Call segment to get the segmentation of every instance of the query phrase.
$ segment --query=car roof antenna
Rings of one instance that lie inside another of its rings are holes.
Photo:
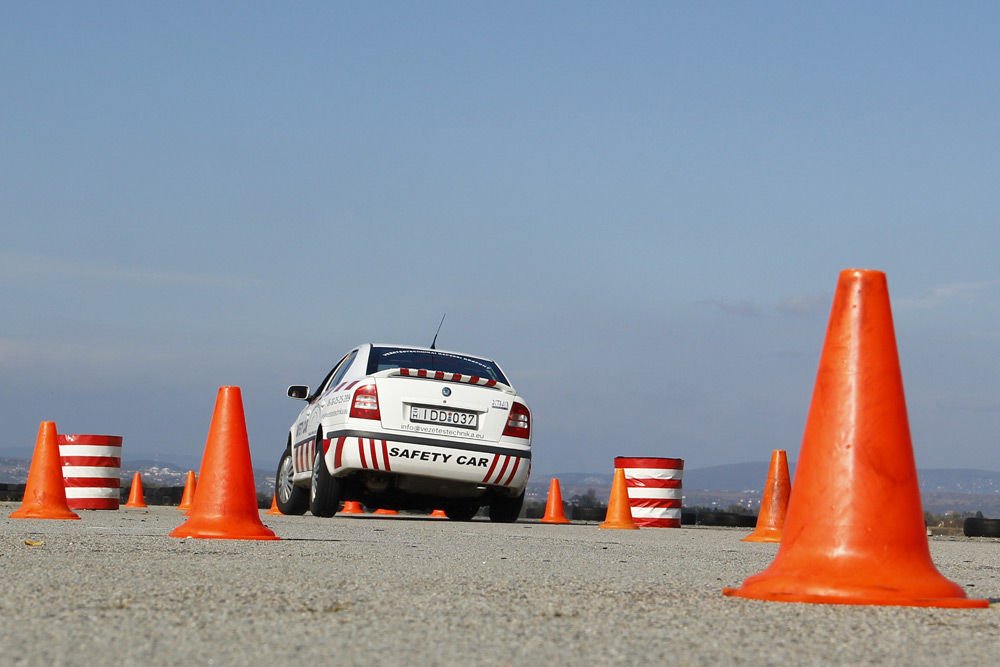
[[[430,347],[431,351],[436,349],[436,341],[442,325],[446,316],[445,312],[442,317]]]

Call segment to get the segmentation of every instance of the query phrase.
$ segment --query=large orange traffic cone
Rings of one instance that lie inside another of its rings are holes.
[[[268,515],[281,515],[282,513],[277,506],[276,501],[276,492],[272,497],[272,501],[271,505],[269,509],[266,513]]]
[[[559,482],[557,478],[551,478],[545,511],[543,516],[539,521],[543,523],[558,524],[567,524],[571,522],[565,516],[564,509]]]
[[[632,518],[624,469],[616,467],[605,521],[598,526],[602,529],[638,529]]]
[[[850,604],[955,607],[988,607],[988,600],[968,600],[962,588],[940,575],[931,560],[927,543],[885,274],[880,272],[851,269],[840,273],[780,545],[774,561],[766,570],[745,580],[740,588],[723,590],[726,595],[773,601]]]
[[[753,542],[780,542],[786,515],[788,501],[791,489],[787,460],[787,454],[785,450],[773,450],[772,455],[760,509],[755,530],[750,534],[744,537],[742,541]]]
[[[140,473],[136,472],[133,477],[129,496],[127,502],[123,507],[128,508],[148,508],[144,500],[144,492]]]
[[[224,386],[219,389],[216,405],[211,423],[192,509],[186,522],[170,533],[171,537],[184,538],[277,540],[276,535],[262,524],[259,513],[240,387]]]
[[[195,472],[190,470],[187,473],[186,481],[180,502],[176,509],[187,512],[193,507],[194,498],[196,493],[197,484]]]
[[[340,512],[342,514],[364,514],[364,511],[362,507],[360,502],[356,501],[345,501],[342,508]]]
[[[10,518],[23,519],[50,519],[77,520],[81,518],[68,507],[57,439],[56,423],[50,422],[41,422],[38,433],[23,497],[21,507],[10,514]]]

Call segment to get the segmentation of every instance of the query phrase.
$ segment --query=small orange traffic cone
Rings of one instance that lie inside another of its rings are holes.
[[[840,273],[820,362],[780,546],[772,564],[762,572],[745,580],[740,588],[723,590],[725,595],[762,600],[811,603],[965,608],[988,607],[988,600],[968,599],[961,587],[941,576],[931,560],[925,530],[886,280],[882,272],[850,269]]]
[[[399,514],[397,510],[380,508],[373,513],[376,515],[390,516]]]
[[[570,522],[565,515],[560,486],[559,482],[557,478],[551,478],[545,511],[543,516],[539,521],[543,523],[556,524],[569,524]]]
[[[200,478],[191,510],[186,522],[171,532],[169,536],[181,538],[278,540],[275,534],[262,524],[258,507],[241,393],[238,386],[220,386],[204,454]]]
[[[434,509],[429,516],[432,518],[447,518],[447,514],[441,509]]]
[[[77,520],[81,518],[68,507],[58,445],[56,423],[43,421],[40,425],[22,501],[21,507],[10,514],[10,518],[19,519],[46,519]]]
[[[128,508],[148,508],[144,500],[144,492],[140,473],[136,472],[133,477],[129,496],[127,502],[123,507]]]
[[[179,505],[177,507],[178,510],[184,511],[188,511],[192,508],[197,486],[196,477],[194,471],[189,470],[187,473],[186,482]]]
[[[636,529],[640,528],[633,522],[627,489],[627,484],[624,469],[616,467],[605,521],[598,526],[602,529]]]
[[[272,503],[269,509],[266,513],[268,515],[281,515],[282,513],[278,508],[276,502],[276,493],[272,497]]]
[[[342,508],[340,512],[342,514],[364,514],[364,511],[362,507],[360,502],[356,501],[345,501]]]
[[[787,460],[787,454],[785,450],[773,450],[762,501],[755,530],[741,540],[748,542],[780,542],[785,519],[788,501],[791,489]]]

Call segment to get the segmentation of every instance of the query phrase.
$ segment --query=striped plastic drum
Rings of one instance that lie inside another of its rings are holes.
[[[120,501],[121,436],[68,434],[61,434],[57,436],[68,505],[71,509],[118,510]]]
[[[681,527],[683,459],[673,458],[645,457],[616,457],[614,463],[616,468],[624,469],[628,494],[633,520],[639,527]]]

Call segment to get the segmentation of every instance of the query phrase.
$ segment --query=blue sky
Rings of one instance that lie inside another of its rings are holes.
[[[1,450],[31,449],[39,420],[55,419],[64,432],[122,433],[128,456],[198,463],[219,385],[242,386],[255,466],[274,467],[299,404],[283,396],[288,383],[314,383],[351,347],[366,340],[428,344],[443,312],[448,313],[438,346],[496,357],[534,409],[535,473],[610,470],[614,455],[678,456],[690,467],[767,459],[775,447],[798,453],[837,273],[848,266],[881,269],[888,274],[918,466],[1000,469],[1000,262],[1000,120],[1000,8],[991,3],[182,3],[3,3],[0,28],[0,304]]]

